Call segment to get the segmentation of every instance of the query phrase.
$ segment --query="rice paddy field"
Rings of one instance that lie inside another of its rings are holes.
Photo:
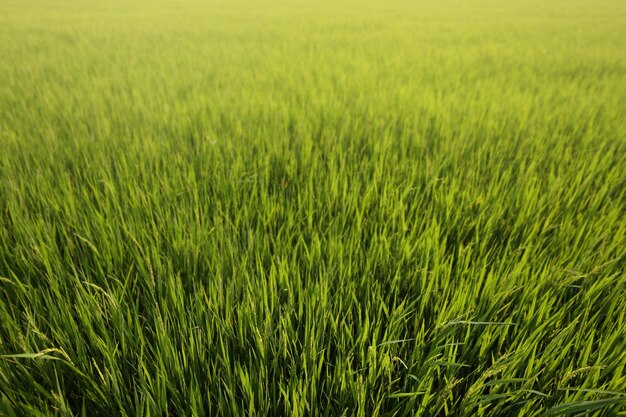
[[[0,0],[0,416],[128,416],[625,416],[626,407],[626,2],[618,0],[504,0],[428,1],[270,0],[148,1]]]

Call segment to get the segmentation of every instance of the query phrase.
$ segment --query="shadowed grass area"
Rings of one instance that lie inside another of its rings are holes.
[[[626,415],[626,3],[617,0],[544,2],[479,0],[438,2],[224,1],[3,1],[0,5],[0,416],[499,416]]]

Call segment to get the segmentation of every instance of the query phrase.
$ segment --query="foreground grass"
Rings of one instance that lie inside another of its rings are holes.
[[[622,2],[499,2],[355,4],[270,2],[84,3],[64,2],[2,2],[0,11],[0,415],[178,416],[227,415],[463,416],[623,415],[626,408],[626,55],[626,5]]]

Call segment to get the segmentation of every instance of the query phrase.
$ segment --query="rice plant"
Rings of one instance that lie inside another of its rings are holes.
[[[218,0],[0,1],[0,416],[21,416],[612,416],[626,413],[626,3],[618,0],[571,1],[493,0],[442,1]]]

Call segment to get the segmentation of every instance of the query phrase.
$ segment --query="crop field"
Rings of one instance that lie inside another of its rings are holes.
[[[395,416],[626,416],[626,2],[621,0],[389,0],[385,1],[317,0],[0,0],[0,417],[42,416],[160,417],[209,416]]]

